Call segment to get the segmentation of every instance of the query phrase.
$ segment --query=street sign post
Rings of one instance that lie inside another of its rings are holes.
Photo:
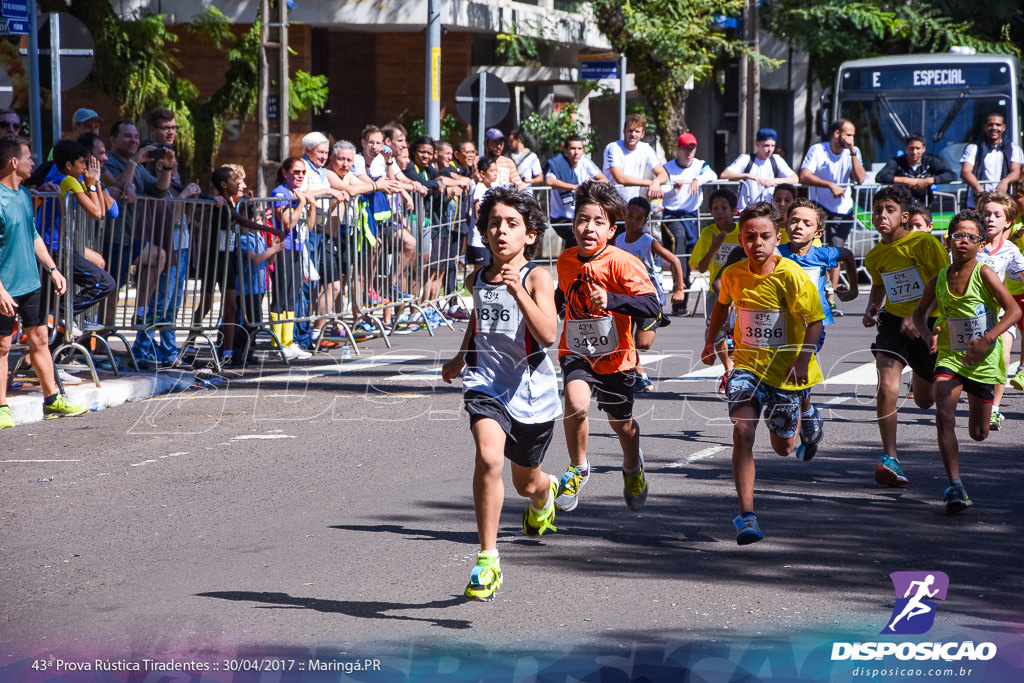
[[[12,19],[2,18],[0,21],[0,35],[28,35],[30,28],[28,20]]]
[[[462,119],[471,125],[476,134],[478,151],[482,156],[484,133],[487,127],[497,124],[506,116],[511,103],[511,99],[508,87],[498,76],[488,72],[479,72],[464,79],[456,91],[456,109]]]
[[[28,0],[0,0],[0,17],[22,21],[27,23],[29,19]]]

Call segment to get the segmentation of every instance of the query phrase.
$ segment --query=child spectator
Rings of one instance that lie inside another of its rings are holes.
[[[523,529],[527,536],[540,536],[554,530],[557,478],[542,471],[541,464],[554,432],[554,422],[561,411],[554,367],[545,349],[556,342],[558,328],[551,274],[531,262],[546,228],[544,212],[533,197],[503,186],[490,192],[481,205],[479,228],[493,253],[492,265],[468,275],[467,286],[473,290],[474,311],[459,353],[442,367],[442,379],[448,383],[462,372],[465,405],[476,445],[473,489],[480,548],[465,594],[468,599],[490,601],[503,582],[496,537],[504,496],[502,477],[505,458],[511,460],[512,480],[518,493],[530,501],[523,512]]]
[[[928,281],[913,314],[917,329],[927,330],[926,314],[937,301],[940,317],[935,327],[937,334],[927,333],[926,339],[937,356],[934,384],[938,446],[949,483],[943,494],[947,513],[958,513],[973,505],[960,478],[958,445],[955,430],[956,407],[962,390],[968,393],[970,437],[977,442],[986,439],[989,433],[989,419],[995,387],[1006,383],[1006,366],[1003,349],[1004,335],[1022,315],[996,271],[976,260],[985,240],[982,227],[983,219],[975,210],[967,209],[957,214],[949,224],[947,241],[952,253],[952,263]],[[1004,311],[996,323],[995,316],[1000,308]],[[977,203],[982,206],[986,196],[982,194]]]
[[[662,309],[666,302],[661,280],[663,262],[668,262],[672,270],[674,284],[671,299],[674,305],[685,298],[682,265],[677,257],[665,247],[646,230],[651,209],[650,201],[642,197],[635,197],[628,202],[624,233],[616,235],[613,245],[635,256],[643,263],[654,286]],[[636,349],[645,351],[651,348],[658,328],[669,324],[669,320],[660,310],[657,315],[651,318],[633,320],[633,332]],[[635,392],[641,393],[652,390],[653,384],[638,359],[636,370],[639,377],[639,384]]]
[[[624,218],[627,206],[613,185],[590,180],[581,184],[575,195],[574,235],[578,246],[564,250],[557,260],[558,290],[556,297],[565,308],[565,322],[559,344],[559,358],[564,383],[565,405],[564,426],[571,464],[560,480],[556,505],[567,512],[577,507],[579,494],[591,474],[586,450],[589,434],[588,414],[592,395],[596,393],[599,409],[607,413],[610,425],[618,437],[623,455],[624,498],[629,509],[637,512],[644,506],[648,492],[640,446],[640,430],[632,416],[638,357],[631,332],[632,318],[652,318],[661,310],[657,295],[642,263],[627,253],[609,244],[614,234],[616,222]]]
[[[794,185],[787,183],[783,183],[776,186],[772,198],[772,204],[780,216],[788,216],[789,208],[797,197],[797,191]]]
[[[737,199],[736,194],[724,188],[720,188],[711,193],[709,200],[711,213],[714,223],[702,229],[690,257],[689,263],[692,270],[709,273],[709,283],[713,283],[721,270],[726,264],[730,255],[739,244],[738,233],[734,219]],[[733,367],[728,348],[728,333],[724,326],[714,331],[715,350],[724,368],[724,372],[718,386],[718,393],[724,393],[728,376]],[[710,324],[710,313],[719,293],[710,285],[705,297],[705,315],[706,323]]]
[[[872,286],[862,322],[865,327],[877,326],[876,340],[870,347],[875,357],[878,376],[876,414],[884,453],[880,457],[874,476],[877,483],[890,486],[902,486],[909,483],[897,458],[896,436],[898,423],[897,403],[903,369],[909,364],[913,371],[913,398],[918,407],[926,409],[932,406],[935,357],[921,336],[928,331],[917,329],[910,317],[923,293],[925,284],[949,263],[949,256],[934,238],[924,233],[908,231],[909,209],[912,203],[910,192],[903,184],[883,187],[874,197],[872,223],[882,238],[866,255],[864,265],[871,278]]]
[[[777,249],[780,237],[771,204],[758,202],[747,207],[739,217],[741,240],[747,259],[727,267],[722,274],[721,289],[713,310],[702,355],[703,363],[714,363],[715,331],[726,321],[730,306],[736,306],[734,368],[726,382],[730,417],[734,425],[732,467],[741,513],[732,521],[737,530],[737,544],[745,545],[764,539],[753,506],[755,470],[753,447],[757,424],[763,410],[773,449],[780,455],[787,456],[794,450],[800,428],[800,402],[805,389],[823,380],[814,351],[822,332],[825,315],[817,289],[795,261],[778,256]]]
[[[977,256],[979,262],[989,266],[1003,283],[1009,280],[1024,281],[1024,256],[1010,238],[1010,231],[1017,215],[1017,204],[1008,194],[1001,192],[988,192],[980,195],[977,199],[977,207],[983,221],[982,228],[985,241]],[[990,419],[990,430],[999,431],[1005,419],[1000,410],[1005,384],[1005,379],[994,386],[994,394]],[[1003,337],[1004,364],[1008,365],[1014,338],[1012,331],[1008,330]]]
[[[8,359],[13,339],[17,314],[28,339],[30,359],[38,377],[44,398],[43,413],[45,419],[80,415],[88,411],[88,407],[72,404],[63,394],[58,394],[52,359],[48,345],[47,313],[44,307],[37,261],[47,272],[46,280],[51,283],[58,297],[66,292],[66,281],[49,254],[42,239],[36,232],[30,195],[20,184],[31,174],[34,165],[28,142],[20,137],[0,138],[0,429],[14,427],[13,413],[7,403],[8,379]]]
[[[826,295],[826,282],[828,273],[843,263],[850,286],[841,285],[836,288],[836,294],[843,302],[855,299],[858,295],[857,267],[853,253],[849,250],[841,247],[813,245],[815,238],[824,234],[826,215],[821,207],[808,199],[800,198],[792,202],[786,224],[788,242],[778,246],[778,253],[783,257],[794,261],[810,278],[818,294],[824,313],[821,335],[816,342],[815,353],[820,353],[826,334],[825,328],[835,323]],[[797,448],[796,455],[800,460],[809,460],[813,458],[823,435],[821,418],[818,410],[810,403],[810,388],[803,390],[801,400],[801,426],[800,435],[801,445]]]
[[[920,204],[914,203],[909,210],[908,228],[911,232],[916,231],[930,233],[933,227],[933,219],[931,210],[926,206]]]

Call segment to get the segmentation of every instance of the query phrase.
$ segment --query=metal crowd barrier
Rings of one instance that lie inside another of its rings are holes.
[[[208,353],[217,371],[221,369],[215,336],[221,336],[220,346],[247,355],[258,335],[265,334],[285,362],[290,362],[283,349],[291,338],[317,351],[330,329],[358,355],[360,342],[380,337],[390,348],[392,335],[452,324],[452,318],[468,317],[464,286],[467,237],[474,228],[471,192],[448,195],[434,192],[405,205],[400,195],[377,193],[341,202],[331,196],[317,196],[314,220],[307,209],[291,231],[290,246],[254,265],[249,255],[268,251],[279,239],[268,232],[258,235],[235,225],[227,209],[212,200],[138,197],[133,202],[120,202],[118,216],[94,220],[69,197],[41,193],[34,198],[37,222],[69,284],[66,296],[54,297],[48,281],[42,283],[54,324],[51,339],[55,365],[66,369],[73,358],[85,362],[96,385],[100,385],[95,358],[116,375],[121,367],[110,342],[119,341],[125,350],[127,367],[175,365],[187,353]],[[879,237],[870,226],[871,204],[877,185],[853,186],[855,225],[847,244],[860,264]],[[74,264],[86,257],[110,273],[117,287],[108,299],[83,308],[92,295]],[[237,211],[259,225],[274,226],[287,199],[270,197],[241,200]],[[537,261],[551,268],[562,250],[562,238],[548,229]],[[716,187],[739,188],[733,180],[704,184],[705,199],[696,219],[701,228],[711,222],[706,199]],[[549,217],[552,188],[534,185],[531,190]],[[955,212],[960,197],[950,192],[935,192],[935,201]],[[692,316],[701,304],[705,287],[696,273],[690,293],[697,294]],[[650,219],[652,233],[661,239],[663,215],[657,210]],[[79,337],[74,334],[76,326],[86,330]]]

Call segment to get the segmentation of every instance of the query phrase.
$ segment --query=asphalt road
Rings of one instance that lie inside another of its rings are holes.
[[[478,549],[470,488],[474,450],[458,387],[441,384],[438,367],[459,345],[461,330],[396,337],[391,351],[372,341],[359,359],[342,363],[337,350],[287,368],[276,362],[212,388],[166,396],[83,416],[8,429],[0,435],[0,680],[49,680],[75,663],[204,660],[217,681],[263,657],[274,662],[235,680],[307,679],[319,662],[381,661],[381,671],[323,674],[333,680],[532,680],[633,680],[641,670],[652,680],[728,680],[737,670],[796,680],[851,680],[850,663],[827,661],[834,641],[877,640],[894,606],[893,571],[942,571],[951,582],[927,639],[994,641],[1019,670],[1024,643],[1021,464],[1024,399],[1008,388],[1005,427],[981,444],[968,441],[961,417],[961,468],[975,507],[954,518],[943,514],[944,476],[931,413],[902,404],[899,437],[910,486],[897,490],[877,486],[871,477],[880,447],[874,413],[869,331],[860,326],[860,301],[830,331],[820,361],[830,381],[815,391],[815,402],[827,407],[825,441],[813,462],[802,462],[772,454],[763,424],[758,431],[756,505],[766,540],[739,548],[731,522],[737,507],[730,466],[731,430],[713,373],[697,361],[704,322],[680,317],[661,331],[646,364],[658,385],[637,404],[651,493],[642,513],[624,507],[617,442],[596,407],[591,411],[593,475],[575,511],[557,515],[558,532],[534,541],[522,535],[520,502],[506,473],[506,502],[498,541],[506,583],[492,604],[468,603],[461,597]],[[568,463],[560,426],[544,468],[559,475]]]

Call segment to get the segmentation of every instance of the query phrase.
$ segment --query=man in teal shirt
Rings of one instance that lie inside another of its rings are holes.
[[[20,317],[29,345],[29,355],[40,383],[44,398],[43,414],[45,419],[79,415],[87,412],[87,407],[75,405],[57,391],[54,368],[49,349],[46,323],[47,311],[44,305],[37,261],[42,265],[58,296],[65,294],[67,284],[50,255],[43,240],[36,231],[30,196],[20,184],[30,175],[34,165],[27,140],[15,137],[0,138],[0,429],[14,426],[14,415],[7,403],[8,358],[13,340],[16,315]]]

